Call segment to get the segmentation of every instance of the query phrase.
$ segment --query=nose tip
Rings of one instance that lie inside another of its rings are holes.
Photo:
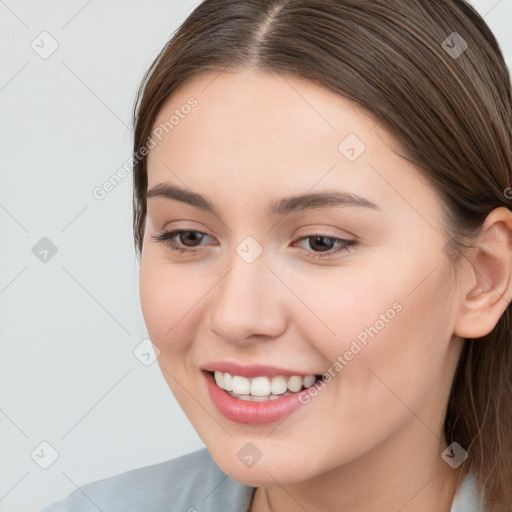
[[[282,285],[262,260],[249,264],[240,258],[224,276],[216,287],[211,299],[208,317],[209,328],[227,343],[236,344],[276,337],[286,329],[286,316],[280,302],[280,289]]]

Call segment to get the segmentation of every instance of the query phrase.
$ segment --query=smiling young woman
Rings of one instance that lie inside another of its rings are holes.
[[[134,109],[134,236],[140,260],[140,293],[144,318],[165,379],[207,448],[176,459],[89,484],[49,511],[93,510],[92,502],[104,510],[265,511],[506,512],[512,507],[512,336],[510,318],[512,291],[512,106],[509,75],[496,40],[480,16],[465,1],[305,0],[205,0],[192,12],[152,64],[141,85]]]

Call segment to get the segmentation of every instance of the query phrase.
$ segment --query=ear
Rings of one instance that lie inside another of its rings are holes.
[[[466,258],[468,265],[464,265],[465,269],[469,269],[460,276],[460,283],[461,301],[454,327],[454,334],[463,338],[478,338],[484,336],[493,330],[512,299],[512,211],[504,207],[500,207],[493,210],[487,217],[483,224],[481,232],[476,241],[476,246]]]

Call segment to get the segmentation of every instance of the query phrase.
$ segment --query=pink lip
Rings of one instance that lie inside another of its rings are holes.
[[[295,375],[300,376],[315,375],[312,373],[306,373],[299,371],[288,370],[283,368],[279,368],[271,366],[261,365],[255,365],[245,366],[235,363],[227,361],[214,361],[216,362],[211,362],[201,367],[202,370],[227,372],[233,375],[237,375],[249,378],[254,378],[260,376],[274,377],[279,375],[286,376],[293,376]]]
[[[224,390],[217,386],[215,382],[212,374],[207,371],[202,372],[205,379],[209,395],[212,401],[219,411],[228,419],[238,423],[250,425],[258,425],[271,423],[279,421],[285,418],[294,411],[301,407],[304,403],[299,400],[300,393],[307,393],[307,389],[282,398],[261,402],[251,402],[238,399],[231,396]]]

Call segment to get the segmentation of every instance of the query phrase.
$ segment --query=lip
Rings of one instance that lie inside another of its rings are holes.
[[[256,402],[246,401],[232,397],[224,390],[216,385],[213,375],[208,371],[202,371],[210,398],[218,410],[222,414],[228,419],[237,423],[248,425],[259,425],[277,422],[285,418],[290,414],[305,404],[299,400],[300,393],[307,393],[308,390],[303,390],[292,395],[264,402]]]
[[[201,367],[201,369],[209,372],[214,371],[228,372],[232,375],[237,375],[249,378],[253,378],[261,376],[272,377],[281,375],[284,376],[293,376],[295,375],[304,377],[310,375],[319,375],[312,373],[305,373],[301,371],[297,371],[265,365],[241,365],[233,362],[225,361],[216,361],[208,363]]]

